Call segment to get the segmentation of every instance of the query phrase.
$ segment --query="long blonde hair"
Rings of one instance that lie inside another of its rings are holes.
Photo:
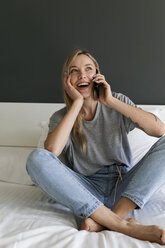
[[[80,148],[84,155],[86,155],[87,147],[87,141],[85,136],[83,132],[82,118],[80,113],[79,113],[74,124],[72,129],[71,134],[76,143],[80,146]],[[83,54],[89,57],[93,62],[99,74],[100,71],[99,66],[96,60],[88,51],[80,49],[76,49],[78,50],[74,50],[66,59],[63,67],[62,74],[62,81],[63,81],[65,73],[69,73],[69,67],[73,60],[79,55]],[[69,96],[65,90],[64,91],[64,99],[67,109],[68,110],[71,106],[73,101],[72,100]],[[96,93],[94,90],[93,95],[94,93],[94,99],[96,99]]]

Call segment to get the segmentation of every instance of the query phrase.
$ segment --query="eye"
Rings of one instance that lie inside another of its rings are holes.
[[[93,70],[93,68],[91,67],[87,67],[86,70],[87,71]]]
[[[69,74],[76,73],[78,72],[78,70],[74,68],[74,69],[71,70]]]

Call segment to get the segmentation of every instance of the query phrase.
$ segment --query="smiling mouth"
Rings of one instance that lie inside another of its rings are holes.
[[[79,88],[85,88],[89,86],[89,83],[85,83],[87,82],[83,83],[80,83],[76,86]]]

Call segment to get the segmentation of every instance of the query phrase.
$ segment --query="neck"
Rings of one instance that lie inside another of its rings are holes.
[[[98,101],[93,99],[92,100],[90,99],[86,99],[85,98],[84,103],[82,107],[82,111],[81,109],[83,119],[91,121],[89,120],[92,120],[94,117],[96,112],[97,106]]]

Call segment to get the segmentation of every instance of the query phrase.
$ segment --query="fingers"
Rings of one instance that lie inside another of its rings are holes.
[[[93,82],[96,82],[98,84],[103,84],[105,87],[108,86],[110,85],[106,82],[104,75],[98,74],[96,74],[93,78]]]
[[[63,83],[64,89],[66,90],[70,87],[72,87],[71,80],[70,82],[71,76],[70,74],[69,77],[67,73],[64,74]]]
[[[68,74],[65,74],[63,80],[63,86],[65,91],[72,100],[74,100],[82,98],[81,94],[75,89],[71,82],[71,75],[68,76]]]
[[[64,90],[65,88],[67,77],[67,73],[65,71],[64,76],[62,82],[63,84]]]
[[[98,82],[96,81],[104,80],[105,80],[105,79],[104,75],[99,74],[95,74],[93,77],[93,81]]]

